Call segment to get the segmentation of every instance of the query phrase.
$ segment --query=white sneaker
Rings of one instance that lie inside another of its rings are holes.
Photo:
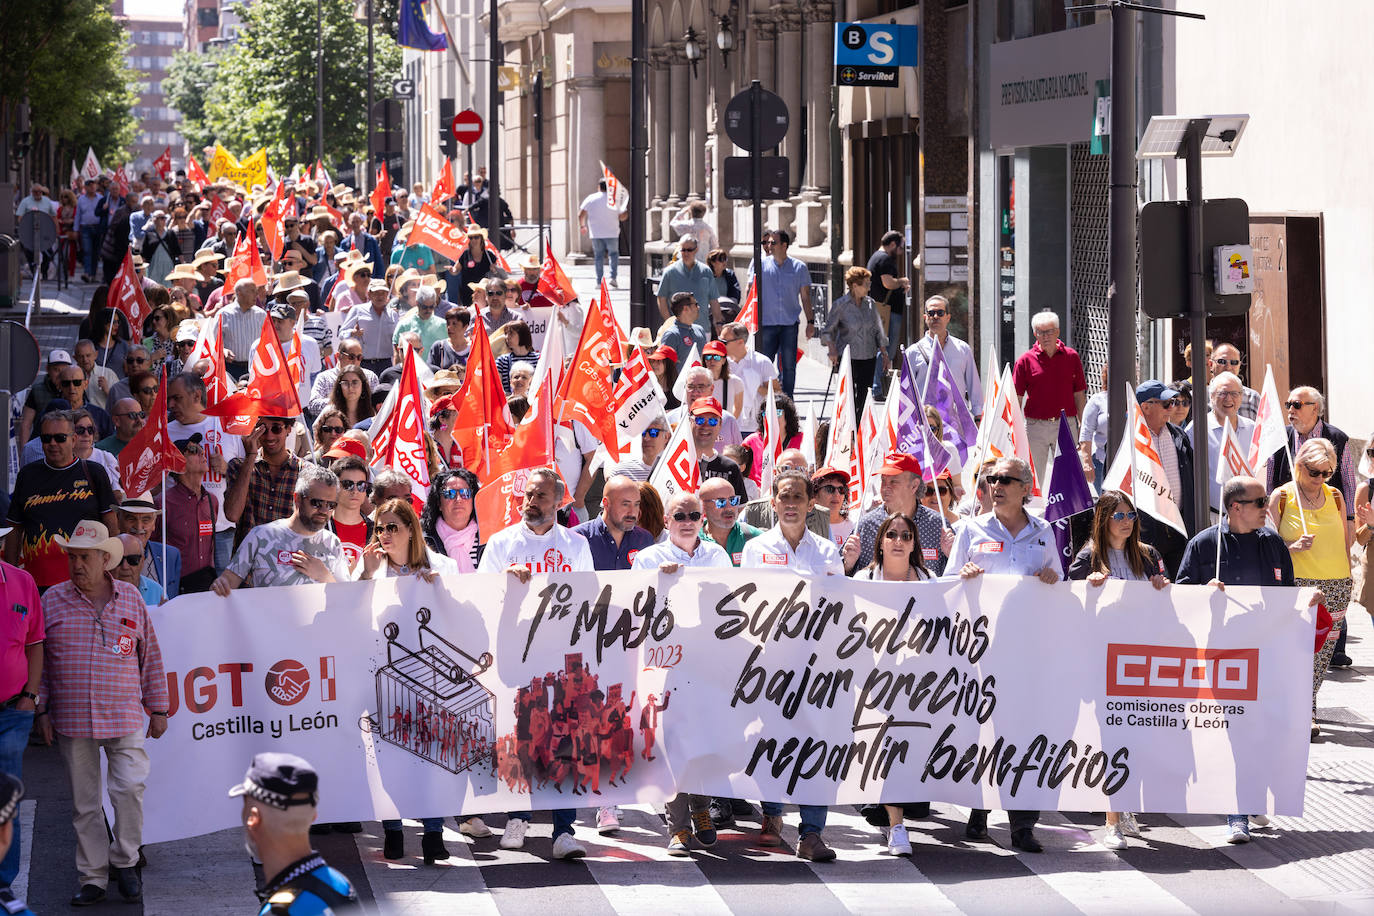
[[[1107,826],[1106,832],[1103,838],[1102,843],[1106,848],[1116,850],[1126,848],[1128,844],[1122,822],[1116,824]]]
[[[1235,820],[1230,822],[1228,826],[1229,830],[1227,841],[1231,844],[1241,844],[1250,842],[1251,839],[1248,827],[1248,823],[1244,820]]]
[[[1122,813],[1120,816],[1120,825],[1122,833],[1128,836],[1139,838],[1143,837],[1140,827],[1133,813]]]
[[[598,832],[604,835],[616,832],[620,827],[617,809],[613,806],[599,807],[597,815],[597,826]]]
[[[887,854],[894,856],[903,856],[910,857],[912,853],[912,847],[909,840],[908,833],[904,825],[898,825],[889,828],[887,842]]]
[[[1250,822],[1252,826],[1261,827],[1265,827],[1269,826],[1271,822],[1268,816],[1262,815],[1250,815]]]
[[[459,833],[477,838],[491,837],[492,833],[490,829],[480,817],[475,816],[459,822]]]
[[[522,818],[509,818],[498,846],[504,849],[519,849],[523,847],[530,822]]]
[[[571,833],[563,833],[553,843],[552,851],[554,859],[574,859],[586,856],[587,851],[574,837]]]

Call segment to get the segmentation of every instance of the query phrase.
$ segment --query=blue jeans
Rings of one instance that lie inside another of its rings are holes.
[[[430,817],[420,818],[425,832],[442,832],[444,818],[442,817]],[[384,830],[400,830],[402,827],[402,821],[398,819],[388,819],[381,822]]]
[[[0,770],[21,779],[23,756],[34,721],[34,711],[21,711],[8,709],[0,709]],[[16,816],[12,819],[13,833],[9,850],[0,862],[0,888],[8,889],[18,874],[20,853],[20,818]]]
[[[799,837],[811,833],[821,833],[825,827],[828,811],[828,806],[800,805],[800,816]],[[765,801],[761,803],[762,812],[765,816],[780,817],[783,812],[783,803]]]
[[[80,237],[83,265],[83,272],[90,275],[95,275],[97,271],[99,251],[102,239],[102,234],[98,225],[91,226],[84,226],[80,231]]]
[[[214,565],[217,575],[224,572],[232,558],[235,528],[231,527],[221,531],[217,531],[214,536]]]
[[[796,354],[798,338],[798,325],[794,323],[789,325],[762,325],[757,336],[756,347],[757,351],[770,360],[776,360],[780,378],[779,383],[782,391],[792,398],[794,391],[797,359]]]
[[[576,818],[576,809],[568,808],[566,809],[553,809],[551,813],[553,826],[552,837],[555,841],[561,834],[574,834],[573,824]],[[527,822],[532,821],[532,811],[514,811],[508,813],[508,818],[523,820]]]
[[[605,259],[609,256],[611,268],[611,280],[616,281],[618,274],[618,236],[609,238],[592,238],[596,277],[598,284],[602,281]]]

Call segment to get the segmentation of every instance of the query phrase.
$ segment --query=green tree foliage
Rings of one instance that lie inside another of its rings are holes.
[[[217,69],[224,54],[216,49],[207,53],[179,52],[174,56],[163,82],[163,88],[169,105],[181,114],[180,131],[193,153],[199,156],[201,149],[214,143],[214,131],[208,120],[207,97],[215,81]]]
[[[123,64],[129,41],[122,27],[114,20],[107,0],[25,0],[6,4],[0,32],[0,130],[14,130],[21,102],[29,101],[30,123],[36,139],[46,136],[84,153],[85,146],[92,146],[101,160],[120,161],[126,158],[138,128],[132,111],[137,101],[137,75]]]
[[[316,0],[256,0],[250,5],[238,5],[237,12],[244,22],[237,41],[218,59],[193,63],[180,59],[176,65],[173,104],[185,115],[193,150],[217,140],[239,156],[266,146],[270,161],[282,168],[288,163],[312,161],[316,156]],[[355,0],[323,0],[322,11],[325,157],[330,163],[362,154],[366,150],[365,105],[367,78],[367,25],[354,20]],[[375,4],[374,74],[376,98],[383,98],[401,68],[401,53],[381,15],[382,2]]]

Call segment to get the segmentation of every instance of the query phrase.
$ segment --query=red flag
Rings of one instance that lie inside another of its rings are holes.
[[[107,305],[115,308],[125,316],[134,335],[141,336],[143,331],[143,323],[153,311],[143,294],[141,283],[134,268],[131,249],[126,251],[123,262],[109,285],[107,293]]]
[[[318,159],[311,171],[312,179],[317,182],[320,192],[322,198],[332,187],[332,181],[321,161]]]
[[[612,378],[611,357],[619,346],[613,316],[608,303],[597,298],[589,309],[572,363],[560,383],[555,401],[560,405],[559,421],[579,420],[603,443],[612,461],[619,460],[620,450],[616,420],[616,402]]]
[[[463,464],[477,475],[481,483],[491,476],[488,472],[494,460],[506,446],[514,432],[505,412],[506,397],[486,333],[473,334],[465,380],[456,397],[457,413],[453,435],[463,452]]]
[[[186,363],[187,368],[192,367],[202,360],[208,361],[209,365],[201,377],[206,386],[206,406],[217,405],[233,392],[228,381],[226,363],[223,351],[221,323],[216,317],[202,323],[199,337]],[[251,415],[223,417],[224,430],[233,435],[246,435],[251,433],[256,418]]]
[[[373,207],[374,218],[381,220],[384,214],[384,207],[386,199],[392,196],[392,187],[385,161],[380,165],[375,186],[369,196]]]
[[[291,418],[302,413],[296,388],[292,381],[284,353],[269,315],[266,319],[251,360],[249,382],[244,388],[227,396],[216,405],[205,409],[205,413],[226,418],[234,416],[269,416]]]
[[[515,273],[510,265],[498,249],[488,240],[485,247],[487,252],[493,257],[501,268],[509,275]]]
[[[531,468],[552,465],[554,458],[554,422],[553,393],[550,386],[545,385],[535,392],[528,411],[520,424],[516,426],[509,443],[492,462],[489,474],[492,478],[523,468]]]
[[[466,236],[461,229],[442,217],[434,207],[429,204],[423,204],[415,218],[409,234],[406,239],[407,245],[423,244],[450,259],[456,261],[467,247],[468,243]]]
[[[161,178],[165,180],[171,172],[171,149],[168,145],[163,153],[154,159],[152,164]]]
[[[208,177],[193,155],[188,155],[187,162],[187,174],[189,179],[197,184],[201,190],[210,183]]]
[[[120,197],[127,197],[130,191],[130,187],[127,174],[123,164],[113,172],[113,178],[115,189]]]
[[[411,481],[411,493],[423,503],[430,484],[430,478],[424,431],[424,408],[417,376],[415,351],[408,346],[394,404],[381,428],[373,431],[374,469],[395,468],[405,474]]]
[[[275,195],[264,209],[261,221],[270,256],[273,261],[280,259],[284,246],[284,239],[282,227],[284,217],[285,187],[284,182],[277,182]]]
[[[545,245],[546,256],[538,279],[538,292],[544,295],[558,305],[562,306],[577,299],[577,295],[572,285],[553,254],[551,246]]]
[[[185,459],[180,450],[172,443],[168,430],[166,399],[166,368],[164,364],[160,386],[146,424],[121,451],[119,457],[119,474],[123,491],[130,496],[148,493],[154,481],[165,471],[180,472],[185,470]]]
[[[452,170],[451,160],[445,158],[439,175],[431,191],[429,203],[434,204],[441,203],[454,196],[456,191]]]
[[[745,325],[752,333],[757,333],[759,326],[759,320],[756,287],[756,280],[751,279],[750,285],[745,296],[745,300],[736,320],[738,322]]]
[[[220,195],[215,195],[211,201],[208,217],[208,225],[213,228],[217,227],[220,220],[226,217],[228,210],[227,204]]]
[[[232,292],[239,279],[250,278],[261,287],[267,285],[267,278],[256,241],[256,234],[251,217],[247,229],[239,238],[229,263],[224,285],[224,289]]]
[[[82,190],[83,184],[82,176],[76,167],[73,160],[71,166],[70,186],[72,191],[79,194]]]

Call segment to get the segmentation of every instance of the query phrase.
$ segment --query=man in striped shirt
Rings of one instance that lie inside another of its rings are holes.
[[[54,538],[66,554],[71,578],[46,591],[42,603],[46,631],[44,676],[38,703],[38,731],[46,744],[56,737],[70,780],[77,846],[76,862],[81,889],[71,901],[74,906],[88,906],[103,899],[112,872],[122,896],[130,902],[141,900],[142,884],[136,868],[142,836],[142,797],[150,767],[143,739],[160,737],[166,731],[169,697],[159,647],[144,603],[136,587],[113,578],[109,572],[123,560],[123,545],[100,521],[83,520],[69,537]],[[115,813],[112,839],[107,835],[101,795],[101,750],[108,767],[109,798]]]
[[[220,310],[216,317],[220,321],[227,372],[239,379],[247,374],[252,351],[262,332],[267,311],[257,305],[258,291],[256,283],[250,278],[242,278],[234,286],[235,303]]]

